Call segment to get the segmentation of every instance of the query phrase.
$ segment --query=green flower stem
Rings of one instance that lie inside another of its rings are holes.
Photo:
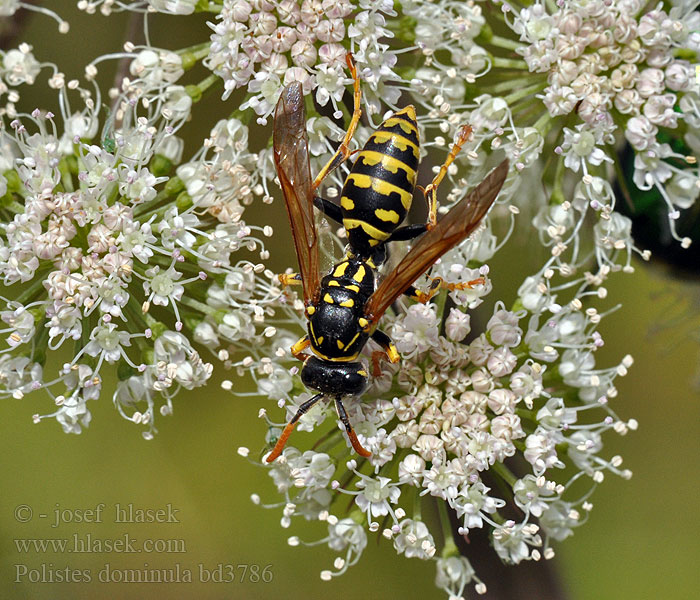
[[[75,339],[73,356],[77,356],[90,341],[90,335],[95,326],[96,319],[95,312],[92,312],[91,314],[83,318],[80,338],[76,340]],[[83,353],[80,358],[80,362],[87,362],[91,366],[95,364],[93,358],[86,353]]]
[[[444,545],[441,554],[442,559],[460,555],[459,550],[451,534],[452,530],[452,525],[449,517],[447,503],[441,500],[437,500],[438,510],[442,530],[444,538]]]
[[[43,284],[48,274],[52,269],[50,267],[40,271],[38,270],[35,274],[33,283],[20,294],[15,300],[17,302],[22,305],[29,304],[38,299],[39,293],[43,291]]]
[[[526,420],[535,426],[539,425],[536,419],[536,414],[534,410],[532,410],[525,408],[516,408],[515,413],[519,416],[521,420]]]
[[[627,184],[627,177],[623,171],[621,161],[617,160],[613,160],[613,163],[615,172],[616,182],[620,187],[624,201],[627,202],[632,206],[633,206],[631,198],[633,197],[630,193],[629,187]]]
[[[146,328],[141,307],[134,301],[130,301],[123,307],[123,311],[127,318],[126,322],[127,330],[131,333],[142,333]],[[132,338],[132,344],[135,344],[143,357],[151,348],[147,339],[143,336]]]
[[[510,94],[504,98],[505,102],[509,105],[511,105],[517,101],[525,97],[532,95],[537,92],[543,90],[546,86],[546,82],[540,82],[521,89]],[[512,85],[509,81],[509,87]]]
[[[489,468],[494,472],[500,476],[503,480],[507,482],[510,487],[514,485],[518,478],[502,463],[497,461]]]
[[[565,174],[564,155],[559,155],[557,163],[550,201],[550,204],[555,205],[561,205],[566,199],[563,188],[563,182]]]
[[[409,448],[402,448],[397,450],[392,461],[381,466],[377,474],[383,476],[388,477],[391,479],[398,479],[398,466],[409,453]],[[391,425],[387,423],[387,427],[391,427]]]
[[[448,295],[449,297],[449,292],[439,293],[433,300],[436,305],[436,310],[438,319],[441,324],[441,331],[444,327],[444,319],[446,318],[445,311]]]
[[[493,35],[488,39],[488,43],[498,47],[510,50],[516,50],[524,45],[522,43],[506,38],[500,37],[502,36]]]
[[[211,74],[197,84],[187,85],[185,89],[187,93],[195,103],[200,101],[206,91],[213,86],[222,82],[222,81],[217,75]]]
[[[167,189],[163,189],[157,193],[156,197],[151,202],[136,205],[133,210],[134,217],[144,221],[153,213],[157,211],[161,205],[165,204],[167,208],[173,198]]]
[[[410,488],[414,494],[413,501],[413,515],[412,517],[414,521],[422,521],[422,509],[421,505],[422,501],[422,498],[418,492],[418,489],[414,487]]]
[[[534,125],[534,128],[537,129],[540,134],[545,137],[551,128],[553,121],[551,116],[548,111],[545,111],[537,120]]]
[[[495,95],[499,95],[504,92],[512,90],[521,90],[524,85],[531,84],[529,88],[533,88],[539,89],[539,86],[543,85],[543,82],[540,77],[529,73],[525,76],[517,78],[509,78],[494,85],[487,87],[487,91]],[[537,82],[532,84],[534,78]]]
[[[513,444],[519,452],[524,453],[526,449],[525,441],[521,440],[513,440],[512,442]]]
[[[188,71],[191,68],[200,60],[204,58],[209,54],[210,48],[210,42],[205,42],[200,44],[176,51],[176,54],[180,56],[182,60],[183,68]]]
[[[15,214],[22,214],[26,212],[23,204],[14,199],[10,199],[8,195],[0,201],[0,207],[9,211]]]
[[[529,70],[528,66],[523,60],[506,58],[496,56],[492,56],[491,58],[493,66],[499,68],[510,69],[525,70]]]
[[[61,183],[65,191],[70,192],[75,191],[73,179],[73,174],[67,161],[64,159],[59,162],[58,168],[60,175],[61,179]]]
[[[31,356],[34,361],[44,366],[46,361],[46,355],[48,346],[49,328],[46,326],[48,319],[44,318],[40,321],[32,341],[32,354]]]
[[[216,318],[217,322],[222,322],[223,313],[217,309],[211,307],[190,297],[182,295],[184,296],[180,299],[180,303],[200,313],[212,316]]]
[[[248,126],[252,120],[255,115],[254,111],[250,110],[241,110],[237,108],[229,114],[229,119],[235,119],[242,123],[243,125]],[[241,104],[248,100],[251,95],[249,93]]]

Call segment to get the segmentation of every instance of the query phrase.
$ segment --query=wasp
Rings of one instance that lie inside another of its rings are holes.
[[[420,143],[415,110],[412,105],[395,112],[375,130],[359,153],[343,185],[339,205],[315,194],[324,178],[353,154],[348,148],[361,116],[360,83],[352,55],[348,53],[347,61],[354,83],[354,110],[345,137],[334,154],[314,180],[310,173],[304,100],[301,84],[293,82],[284,88],[275,109],[273,135],[274,161],[290,222],[300,273],[280,275],[282,285],[301,284],[307,324],[307,334],[292,347],[292,354],[304,362],[300,376],[304,385],[318,393],[303,403],[284,429],[266,460],[270,463],[279,456],[298,420],[323,397],[332,397],[353,449],[362,457],[371,455],[360,443],[353,429],[342,401],[343,396],[359,396],[367,389],[369,374],[358,356],[371,337],[383,350],[372,354],[376,375],[378,355],[396,364],[401,357],[388,335],[377,328],[379,318],[403,293],[420,302],[428,302],[441,287],[456,289],[484,282],[480,279],[464,284],[447,284],[439,278],[433,279],[427,292],[416,289],[412,284],[433,265],[438,258],[465,239],[478,225],[496,198],[508,172],[508,161],[504,161],[444,216],[437,220],[437,188],[472,130],[467,126],[462,127],[448,156],[433,180],[423,191],[429,210],[427,223],[402,225],[411,206],[418,168]],[[314,219],[314,207],[344,227],[348,236],[347,254],[322,278],[319,263],[318,236]],[[397,240],[417,240],[397,266],[378,283],[378,270],[387,258],[387,244]]]

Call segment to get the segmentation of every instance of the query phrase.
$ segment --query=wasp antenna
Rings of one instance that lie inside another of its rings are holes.
[[[368,457],[372,454],[364,448],[360,443],[349,421],[344,405],[343,405],[340,397],[336,397],[335,402],[338,415],[346,430],[349,439],[354,450],[360,455],[364,457]]]
[[[285,427],[282,433],[278,439],[272,451],[266,459],[266,463],[270,463],[279,457],[286,443],[296,424],[301,417],[323,397],[323,393],[319,393],[308,400],[301,404],[297,412]]]

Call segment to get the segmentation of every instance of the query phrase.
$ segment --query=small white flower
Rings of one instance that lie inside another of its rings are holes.
[[[118,330],[116,323],[108,323],[94,328],[90,335],[90,341],[85,347],[85,352],[89,355],[94,357],[98,356],[110,363],[116,362],[122,356],[123,350],[123,345],[127,347],[131,345],[129,332]]]
[[[420,485],[426,465],[425,460],[416,454],[410,454],[399,463],[399,483],[408,483],[415,486]]]
[[[410,307],[402,320],[394,325],[392,336],[399,351],[403,354],[408,356],[425,351],[437,344],[438,330],[438,324],[437,315],[433,306],[424,304],[415,304]]]
[[[522,509],[528,511],[535,516],[540,517],[544,510],[548,509],[549,503],[543,499],[554,494],[552,490],[548,489],[541,480],[537,479],[534,475],[529,474],[515,482],[513,487],[515,503]]]
[[[458,342],[463,340],[468,335],[471,330],[470,319],[470,315],[451,306],[449,315],[446,320],[445,325],[447,336],[453,341]]]
[[[178,15],[188,15],[194,12],[197,0],[148,0],[149,4],[156,10],[161,12]]]
[[[393,483],[391,479],[386,477],[381,477],[371,478],[362,476],[355,486],[361,490],[355,497],[355,502],[362,511],[368,514],[368,518],[388,515],[391,504],[395,504],[402,493],[397,483]]]
[[[429,531],[427,526],[421,521],[406,519],[400,523],[400,530],[394,539],[394,547],[398,553],[403,554],[408,558],[415,557],[426,560],[434,555],[436,550],[433,538]]]
[[[158,305],[167,306],[170,302],[179,301],[182,297],[184,291],[184,287],[176,282],[182,277],[182,274],[176,270],[172,266],[164,271],[157,265],[145,272],[148,278],[143,284],[144,290],[149,295],[148,300]]]

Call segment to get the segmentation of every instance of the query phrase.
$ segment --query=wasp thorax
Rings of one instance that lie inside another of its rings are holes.
[[[368,335],[358,324],[361,307],[355,294],[338,287],[325,290],[320,302],[309,319],[309,334],[311,346],[315,353],[322,358],[329,360],[336,358],[354,358],[361,350],[367,341]]]

